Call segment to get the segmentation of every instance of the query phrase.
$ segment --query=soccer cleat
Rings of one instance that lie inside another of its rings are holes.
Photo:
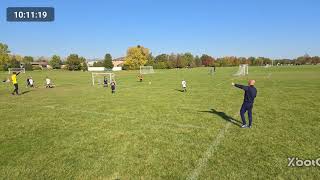
[[[242,125],[241,128],[248,128],[248,126],[246,125]]]
[[[252,128],[252,125],[249,125],[248,128]]]

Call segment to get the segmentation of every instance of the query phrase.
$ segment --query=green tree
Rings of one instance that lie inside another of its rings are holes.
[[[61,67],[62,62],[60,57],[57,55],[53,55],[49,63],[52,67],[54,69],[60,69]]]
[[[104,67],[104,62],[102,61],[98,61],[93,63],[93,67]]]
[[[30,63],[34,61],[34,58],[31,56],[24,56],[22,61],[25,63]]]
[[[9,55],[10,51],[7,45],[2,43],[0,43],[0,70],[7,70],[8,66],[9,58],[10,60]]]
[[[23,67],[24,67],[26,71],[32,71],[33,69],[33,65],[32,67],[31,62],[35,61],[34,60],[32,56],[24,56],[22,60],[23,64],[24,63]]]
[[[84,57],[80,57],[79,60],[80,60],[81,68],[82,71],[87,71],[88,69],[87,62],[85,58]]]
[[[161,54],[157,56],[156,55],[154,62],[155,60],[155,68],[159,69],[163,69],[168,68],[168,64],[169,56],[166,54]]]
[[[201,60],[199,56],[195,56],[194,60],[197,67],[203,66],[202,65],[202,64]]]
[[[16,56],[12,56],[9,61],[9,63],[8,67],[11,68],[20,68],[21,63],[16,59]]]
[[[76,54],[70,54],[67,58],[66,63],[68,67],[68,70],[73,70],[71,71],[77,70],[81,70],[81,62],[78,55]]]
[[[176,68],[181,68],[185,67],[185,63],[183,57],[179,54],[178,53],[176,60]]]
[[[7,45],[2,43],[0,43],[0,54],[9,54],[10,52],[10,51]]]
[[[112,57],[111,54],[106,54],[104,58],[103,65],[105,68],[112,69],[114,65],[113,65],[112,61]]]
[[[148,57],[147,62],[145,65],[152,66],[156,65],[155,64],[155,58],[152,54],[151,52]]]
[[[196,65],[194,60],[194,56],[190,53],[186,53],[182,55],[182,56],[184,63],[184,67],[188,66],[189,67],[195,67]]]
[[[139,45],[136,47],[132,47],[128,48],[127,53],[124,64],[130,69],[137,69],[141,66],[145,65],[147,62],[149,54],[149,49]]]
[[[254,57],[250,57],[246,60],[248,60],[248,64],[250,65],[254,65],[255,63],[256,58]]]
[[[172,52],[169,56],[168,61],[168,68],[172,69],[170,68],[176,68],[177,60],[177,55],[173,53]]]

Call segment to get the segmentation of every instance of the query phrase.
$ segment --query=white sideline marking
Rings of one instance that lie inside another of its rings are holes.
[[[227,123],[223,129],[221,130],[220,131],[218,135],[213,141],[213,142],[198,161],[197,160],[197,164],[195,168],[186,179],[189,180],[194,180],[198,179],[200,172],[207,166],[208,160],[218,148],[219,145],[221,141],[221,139],[223,139],[225,134],[229,128],[231,124],[232,123]],[[219,86],[225,82],[222,82],[218,84],[215,86]],[[235,78],[231,78],[228,80],[232,80]],[[233,121],[231,118],[230,121]]]
[[[218,135],[214,140],[213,142],[202,156],[202,158],[198,160],[196,168],[192,171],[192,173],[186,178],[189,180],[194,180],[198,179],[198,177],[202,169],[206,168],[208,161],[208,160],[218,148],[219,145],[221,141],[221,139],[223,139],[225,134],[229,128],[231,124],[232,123],[227,123],[224,128],[220,131]]]
[[[273,73],[269,73],[267,77],[269,80],[270,78],[272,74]]]

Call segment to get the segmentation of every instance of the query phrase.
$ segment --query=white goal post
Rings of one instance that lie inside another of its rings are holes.
[[[268,68],[272,66],[270,64],[266,64],[264,67],[264,68]]]
[[[8,68],[8,74],[12,74],[12,72],[16,72],[19,73],[17,72],[24,73],[25,73],[25,68]]]
[[[149,74],[154,73],[154,71],[153,66],[140,66],[140,74]]]
[[[109,84],[113,81],[115,80],[115,74],[113,73],[92,73],[92,85],[98,84],[99,85],[103,85],[103,82],[104,78],[108,78],[108,84]]]
[[[248,71],[249,67],[248,64],[240,64],[239,67],[238,72],[233,75],[236,76],[243,76],[248,75],[249,71],[249,69]]]

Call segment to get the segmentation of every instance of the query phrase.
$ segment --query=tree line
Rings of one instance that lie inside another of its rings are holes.
[[[70,54],[64,62],[59,55],[54,55],[49,59],[47,59],[43,57],[36,59],[31,56],[27,56],[13,55],[10,54],[11,52],[6,44],[0,43],[0,71],[7,71],[9,67],[10,68],[20,68],[22,64],[26,71],[27,70],[37,70],[42,68],[37,66],[32,66],[31,62],[45,62],[49,64],[50,65],[52,69],[60,69],[63,67],[64,69],[76,71],[79,70],[85,71],[88,69],[87,62],[86,58],[82,57],[77,54]],[[98,62],[94,64],[94,66],[99,67],[104,67],[109,68],[109,69],[113,67],[112,61],[112,57],[110,54],[106,54],[104,60]]]
[[[123,69],[139,69],[139,67],[143,65],[152,66],[156,69],[188,68],[199,67],[211,67],[215,66],[218,67],[237,66],[240,64],[248,64],[252,66],[261,66],[269,64],[270,66],[272,63],[272,59],[264,57],[243,57],[229,56],[217,58],[204,54],[200,56],[189,53],[180,53],[162,54],[155,56],[153,56],[149,49],[139,45],[133,47],[129,47],[126,54]],[[31,56],[12,55],[7,45],[0,42],[0,71],[7,70],[10,68],[19,68],[22,63],[25,70],[33,70],[41,68],[39,67],[33,67],[30,63],[35,61],[42,62],[47,62],[54,69],[59,69],[62,67],[68,70],[80,70],[85,71],[88,69],[87,64],[87,60],[83,57],[76,54],[71,54],[63,61],[59,55],[53,55],[49,60],[42,57],[35,59]],[[284,65],[289,64],[297,65],[314,64],[320,64],[320,56],[312,56],[306,55],[293,59],[273,59],[273,65],[282,64]],[[112,57],[108,52],[103,59],[94,63],[93,66],[98,67],[104,67],[109,69],[113,68]]]

